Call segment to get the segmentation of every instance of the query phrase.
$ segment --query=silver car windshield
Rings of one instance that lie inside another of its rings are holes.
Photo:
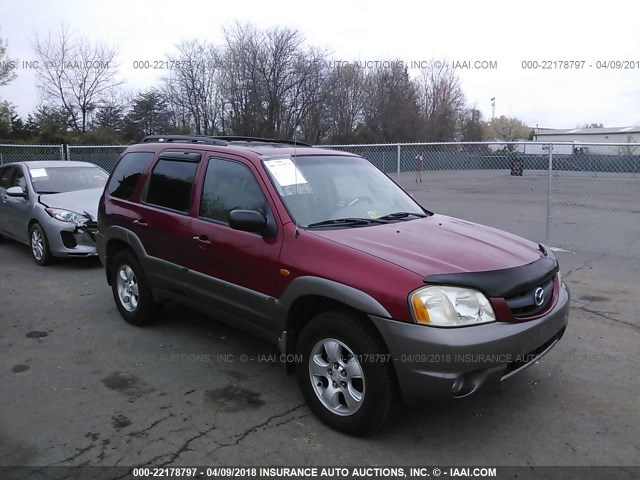
[[[303,227],[329,226],[334,225],[349,226],[372,225],[400,219],[412,220],[426,215],[424,210],[389,178],[365,159],[359,157],[339,156],[298,156],[264,159],[263,163],[284,203],[297,224]]]
[[[99,168],[95,167],[61,167],[29,168],[32,181],[32,185],[37,194],[46,194],[60,193],[97,188],[103,188],[108,178],[108,174]]]

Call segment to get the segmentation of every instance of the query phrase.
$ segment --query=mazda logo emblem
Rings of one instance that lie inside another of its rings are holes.
[[[535,303],[537,306],[541,306],[543,304],[544,300],[544,290],[540,287],[539,287],[535,290],[534,295],[534,299]]]

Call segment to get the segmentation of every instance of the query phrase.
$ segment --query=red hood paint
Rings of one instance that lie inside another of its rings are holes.
[[[306,231],[315,235],[385,260],[423,276],[432,274],[498,270],[529,264],[542,256],[537,244],[506,232],[482,225],[442,215],[434,215],[426,218],[380,225],[329,230],[311,229]]]

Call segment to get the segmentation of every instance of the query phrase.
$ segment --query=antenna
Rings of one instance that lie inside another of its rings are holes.
[[[491,101],[492,113],[492,119],[495,118],[495,109],[496,97],[491,97]]]

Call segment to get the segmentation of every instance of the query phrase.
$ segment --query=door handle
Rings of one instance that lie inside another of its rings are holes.
[[[194,236],[193,239],[194,241],[198,242],[199,246],[204,248],[205,247],[212,245],[212,242],[207,239],[209,238],[205,235],[200,235],[202,236]]]
[[[138,219],[133,221],[134,224],[139,226],[142,227],[148,227],[148,224],[145,219]]]

